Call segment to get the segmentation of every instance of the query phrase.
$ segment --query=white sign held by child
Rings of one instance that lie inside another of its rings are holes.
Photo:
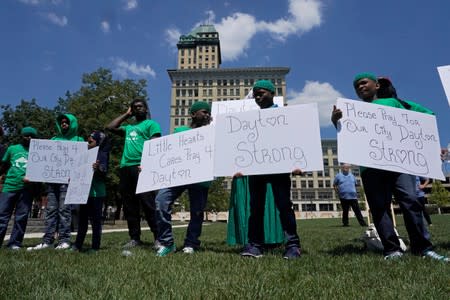
[[[204,126],[199,128],[189,130],[150,140],[145,142],[142,154],[141,165],[142,169],[139,176],[136,193],[141,193],[171,187],[213,180],[213,153],[214,135],[213,126]]]
[[[347,99],[338,98],[337,107],[342,110],[343,117],[338,121],[338,161],[362,166],[439,179],[444,179],[441,168],[439,136],[435,116],[418,112]]]
[[[449,104],[450,106],[450,65],[446,65],[448,66],[441,66],[437,68],[443,87]]]
[[[93,165],[96,161],[99,147],[96,147],[91,149],[86,152],[80,154],[75,157],[75,166],[72,170],[70,179],[67,191],[65,200],[65,204],[86,204],[88,200],[93,177],[94,173]]]

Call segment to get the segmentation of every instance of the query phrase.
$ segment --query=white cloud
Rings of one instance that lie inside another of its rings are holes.
[[[62,27],[66,26],[68,24],[68,20],[66,16],[61,16],[61,17],[52,12],[50,13],[44,14],[44,16],[47,20],[56,25]]]
[[[27,5],[37,5],[41,4],[50,3],[54,5],[58,5],[62,3],[64,1],[62,0],[18,0],[18,1]]]
[[[40,1],[38,0],[19,0],[19,2],[29,5],[38,5]]]
[[[165,39],[167,43],[168,43],[170,47],[176,47],[176,45],[178,42],[180,36],[182,35],[179,30],[175,28],[170,28],[172,29],[167,29],[165,33]]]
[[[288,105],[314,103],[314,102],[318,104],[319,116],[319,120],[321,127],[327,127],[332,125],[330,118],[333,106],[336,102],[336,98],[342,97],[342,94],[338,91],[329,83],[325,82],[321,83],[317,81],[306,81],[305,85],[302,91],[298,92],[293,90],[289,90],[287,97],[288,101]]]
[[[256,34],[257,30],[255,18],[251,15],[240,13],[236,13],[231,16],[222,19],[220,23],[215,24],[216,30],[218,31],[221,44],[222,59],[225,61],[233,61],[245,54],[245,52],[250,46],[250,39]]]
[[[135,63],[137,62],[128,62],[121,58],[115,57],[110,59],[113,61],[114,67],[113,72],[119,76],[125,78],[131,76],[129,75],[144,76],[142,77],[150,76],[154,78],[156,77],[156,72],[148,65],[139,65]]]
[[[124,0],[125,4],[124,9],[127,10],[132,10],[137,8],[138,4],[137,0]]]
[[[105,33],[109,33],[110,31],[110,25],[108,21],[105,20],[100,23],[101,30]]]

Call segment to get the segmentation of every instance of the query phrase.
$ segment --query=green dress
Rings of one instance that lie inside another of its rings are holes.
[[[227,243],[230,245],[234,245],[238,244],[245,245],[248,241],[247,232],[248,234],[248,220],[250,213],[250,196],[247,176],[234,178],[232,184],[227,230]],[[264,221],[264,240],[265,244],[278,244],[284,242],[284,234],[279,216],[278,209],[276,208],[270,183],[267,187]]]

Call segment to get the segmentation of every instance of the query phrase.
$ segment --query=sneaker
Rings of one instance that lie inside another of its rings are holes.
[[[301,252],[299,247],[295,246],[293,246],[288,248],[287,248],[284,253],[283,256],[284,259],[296,259],[300,257],[301,256]]]
[[[156,251],[157,251],[162,247],[164,246],[157,240],[156,239],[153,245],[153,249]]]
[[[258,258],[263,256],[263,254],[262,250],[258,247],[254,245],[250,244],[247,244],[244,248],[240,255],[244,257],[251,257]]]
[[[157,257],[163,257],[169,255],[171,253],[176,251],[176,247],[174,243],[173,245],[169,246],[165,246],[161,245],[161,246],[158,250],[156,254]]]
[[[71,245],[70,244],[66,242],[61,242],[63,243],[58,244],[55,249],[58,250],[66,250],[71,248]]]
[[[143,244],[142,241],[138,240],[135,240],[133,239],[131,240],[124,245],[123,246],[122,248],[126,249],[133,248],[140,246]]]
[[[21,247],[16,245],[10,245],[12,246],[8,246],[9,251],[10,250],[17,251],[21,249]]]
[[[195,250],[193,247],[184,247],[182,250],[183,253],[188,254],[194,254]]]
[[[449,258],[445,256],[439,254],[431,250],[427,250],[429,251],[425,251],[422,256],[424,258],[430,258],[434,260],[445,262],[449,262]]]
[[[29,247],[28,246],[27,251],[40,250],[49,248],[51,246],[50,244],[42,243],[40,244],[39,244],[33,247]]]
[[[393,252],[385,256],[384,255],[384,260],[397,260],[402,258],[404,254],[403,253],[399,251],[394,251],[396,252]]]

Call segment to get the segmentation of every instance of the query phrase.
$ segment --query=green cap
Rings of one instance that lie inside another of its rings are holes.
[[[273,93],[275,93],[275,87],[273,83],[269,80],[260,80],[254,83],[253,90],[260,89],[264,89],[269,91]]]
[[[195,102],[191,107],[189,111],[191,114],[203,109],[207,110],[210,114],[211,110],[211,108],[209,104],[209,103],[202,101],[197,101],[199,102]]]
[[[365,72],[357,74],[354,78],[353,83],[354,87],[358,81],[364,78],[367,78],[372,80],[376,82],[377,82],[377,77],[372,73],[366,72]]]
[[[37,130],[35,128],[31,127],[24,127],[23,129],[22,127],[21,134],[22,136],[26,136],[31,135],[29,136],[36,137],[37,135]]]

